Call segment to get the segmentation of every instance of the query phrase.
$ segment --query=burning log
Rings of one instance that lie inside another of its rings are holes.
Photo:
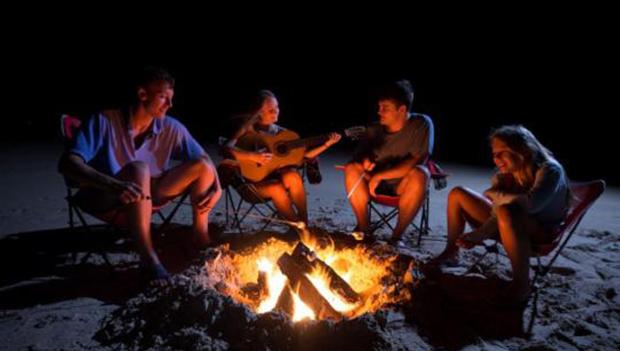
[[[347,302],[353,304],[357,304],[361,301],[359,294],[355,292],[345,280],[341,277],[328,265],[317,257],[314,252],[310,250],[307,246],[300,242],[295,248],[292,255],[298,264],[303,268],[305,273],[310,273],[316,270],[320,270],[328,275],[329,279],[329,288],[336,293]]]
[[[250,283],[241,288],[241,294],[245,297],[255,302],[258,302],[264,299],[268,296],[269,289],[266,272],[260,271],[259,270],[258,275],[257,283]]]
[[[279,297],[276,305],[275,309],[283,312],[291,316],[293,315],[294,311],[294,301],[292,293],[292,288],[288,282],[287,283]]]
[[[319,319],[328,318],[339,319],[343,316],[331,306],[306,276],[306,268],[300,263],[303,262],[286,253],[284,253],[278,260],[278,265],[280,269],[288,278],[291,286],[295,288],[300,298],[307,306],[313,310],[315,314]]]

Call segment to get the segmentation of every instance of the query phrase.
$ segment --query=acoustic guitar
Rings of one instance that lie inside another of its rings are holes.
[[[289,130],[285,130],[275,135],[271,135],[260,132],[247,133],[237,141],[236,146],[244,150],[258,152],[268,152],[273,154],[272,159],[267,163],[262,165],[252,161],[239,161],[241,174],[247,179],[253,182],[258,182],[263,180],[274,171],[284,167],[293,166],[301,166],[304,158],[305,151],[321,145],[330,138],[327,134],[308,138],[300,138],[298,134]],[[367,127],[361,126],[344,129],[343,135],[354,140],[358,139],[364,135]]]

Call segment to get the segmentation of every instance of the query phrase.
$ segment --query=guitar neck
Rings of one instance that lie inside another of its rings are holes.
[[[311,137],[300,139],[289,141],[285,144],[291,149],[303,147],[311,147],[320,145],[327,141],[328,137],[327,135],[321,135],[319,136]]]

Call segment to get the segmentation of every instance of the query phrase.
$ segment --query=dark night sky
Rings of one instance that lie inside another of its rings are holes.
[[[414,110],[429,114],[436,124],[436,158],[447,161],[489,166],[491,162],[486,137],[491,128],[508,123],[521,123],[532,130],[556,155],[575,179],[602,177],[618,184],[620,178],[614,170],[616,131],[612,124],[619,115],[615,99],[618,93],[617,43],[611,23],[594,17],[587,26],[569,21],[542,31],[522,23],[503,26],[502,30],[474,23],[467,27],[455,27],[440,34],[427,32],[386,37],[382,31],[346,29],[338,32],[315,29],[283,35],[284,29],[227,36],[221,32],[184,29],[145,41],[134,28],[112,29],[85,36],[71,34],[75,27],[62,28],[52,33],[40,32],[34,41],[13,39],[5,53],[5,75],[9,80],[12,93],[6,101],[11,117],[2,134],[3,143],[57,140],[58,116],[64,112],[85,115],[100,108],[117,105],[124,95],[128,76],[147,64],[163,65],[177,77],[175,106],[171,114],[179,117],[203,143],[214,143],[219,132],[218,123],[238,108],[243,96],[257,88],[271,88],[279,96],[281,107],[281,124],[307,135],[368,122],[375,117],[375,102],[372,98],[372,89],[380,81],[400,77],[411,79],[416,90]],[[443,23],[434,23],[439,30]]]

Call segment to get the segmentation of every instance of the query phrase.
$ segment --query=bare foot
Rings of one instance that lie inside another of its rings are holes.
[[[401,237],[396,237],[392,236],[387,242],[391,245],[394,246],[398,246],[401,241]]]
[[[459,261],[459,253],[458,249],[446,249],[440,254],[436,257],[430,260],[426,265],[439,265],[454,266],[458,265]]]
[[[481,244],[486,238],[483,234],[477,231],[473,231],[466,233],[462,234],[458,239],[457,237],[456,245],[462,248],[466,249],[470,249],[476,246]]]
[[[155,264],[150,267],[142,267],[146,275],[150,285],[160,287],[167,286],[170,282],[171,276],[161,263]]]

